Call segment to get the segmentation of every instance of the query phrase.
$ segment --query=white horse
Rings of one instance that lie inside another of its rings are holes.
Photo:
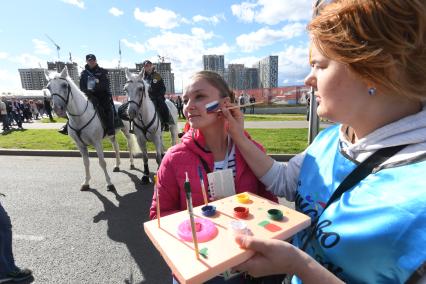
[[[45,73],[48,83],[47,88],[51,93],[54,109],[58,116],[65,116],[65,112],[69,117],[68,134],[75,142],[82,156],[85,169],[85,180],[81,187],[82,191],[89,189],[90,174],[89,161],[88,145],[93,145],[97,153],[100,165],[104,172],[107,184],[107,190],[112,192],[115,188],[106,169],[106,163],[104,157],[102,142],[104,135],[104,130],[100,119],[93,105],[76,85],[69,76],[66,66],[61,73],[55,73],[52,77],[46,70]],[[124,127],[120,128],[127,140],[130,157],[131,168],[134,168],[132,134],[129,133],[129,122],[123,121]],[[118,173],[120,164],[120,157],[118,143],[113,135],[110,139],[114,149],[116,157],[116,163],[113,171]],[[118,103],[115,103],[116,109]]]
[[[149,85],[144,79],[144,71],[137,75],[135,74],[131,74],[126,68],[126,76],[127,80],[124,89],[128,96],[129,107],[128,112],[130,120],[133,120],[135,134],[142,152],[144,165],[144,170],[142,180],[143,183],[149,183],[149,177],[148,156],[146,142],[150,141],[154,143],[156,151],[156,159],[158,166],[160,165],[165,149],[163,142],[161,121],[153,103],[148,94]],[[173,121],[170,125],[170,130],[172,142],[172,145],[175,145],[177,141],[178,127],[178,114],[177,109],[171,101],[165,100]]]

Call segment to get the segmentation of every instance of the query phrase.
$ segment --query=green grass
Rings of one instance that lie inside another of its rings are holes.
[[[56,150],[77,150],[74,141],[68,136],[59,134],[57,130],[35,129],[27,129],[29,130],[13,131],[7,134],[0,135],[0,148],[7,149],[19,149]],[[268,153],[286,153],[291,154],[303,151],[307,145],[307,129],[247,129],[253,139],[260,142],[266,149]],[[127,150],[127,144],[123,134],[119,133],[117,137],[121,150]],[[171,144],[170,133],[164,133],[164,142],[166,147],[170,147]],[[112,146],[108,139],[104,139],[103,143],[104,149],[108,151],[112,150]],[[148,143],[148,151],[154,151],[154,147],[152,143]],[[95,150],[92,146],[90,149]]]
[[[54,117],[54,121],[50,121],[50,119],[48,118],[42,118],[40,121],[43,123],[64,123],[68,120],[66,118],[58,117]]]
[[[247,121],[302,121],[306,120],[306,116],[299,114],[245,114],[244,116],[244,120]]]

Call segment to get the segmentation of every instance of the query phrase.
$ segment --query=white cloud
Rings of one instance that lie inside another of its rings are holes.
[[[136,42],[131,42],[126,39],[122,39],[121,41],[125,46],[130,48],[134,50],[135,52],[140,53],[144,53],[146,49],[144,45],[142,43]]]
[[[19,63],[19,68],[39,68],[41,64],[42,68],[46,68],[46,60],[36,56],[28,53],[25,53],[11,58],[10,59],[11,62]]]
[[[255,17],[255,13],[254,9],[258,6],[257,4],[246,2],[244,2],[239,5],[237,4],[232,5],[231,8],[232,14],[244,22],[251,22],[253,21]]]
[[[62,0],[62,2],[70,4],[78,7],[79,8],[84,9],[85,7],[84,1],[82,0]]]
[[[250,52],[258,49],[262,47],[271,45],[277,42],[282,41],[293,38],[299,36],[303,34],[305,30],[305,26],[300,23],[293,23],[285,26],[281,30],[276,30],[268,28],[262,28],[254,32],[247,34],[243,34],[237,37],[236,40],[237,45],[241,47],[244,52]]]
[[[220,14],[216,15],[209,17],[204,16],[200,15],[193,16],[192,20],[196,23],[200,22],[204,22],[202,21],[209,23],[213,25],[217,25],[221,20],[225,20],[225,18],[224,14]]]
[[[303,84],[303,79],[307,76],[310,71],[309,60],[308,62],[309,52],[309,44],[297,46],[289,46],[285,49],[278,53],[279,59],[279,85],[286,85]]]
[[[4,52],[0,52],[0,60],[5,59],[7,59],[9,55],[8,53]]]
[[[191,33],[196,37],[200,39],[205,40],[213,38],[214,34],[213,32],[207,32],[203,29],[201,28],[197,28],[195,27],[191,29]]]
[[[227,44],[225,43],[221,44],[223,45],[207,48],[204,53],[205,54],[225,54],[229,53],[234,49]]]
[[[283,21],[297,21],[310,20],[312,13],[312,0],[288,0],[284,1],[268,0],[257,0],[257,3],[243,2],[240,4],[235,4],[231,6],[232,14],[244,22],[253,22],[253,21],[264,24],[273,25],[277,24]]]
[[[12,72],[9,70],[4,69],[0,69],[0,85],[2,89],[2,90],[11,89],[20,89],[22,88],[19,75],[18,70],[16,70]]]
[[[35,51],[33,51],[37,54],[43,54],[47,55],[51,54],[52,50],[49,47],[47,42],[37,39],[32,39],[32,41],[34,45]]]
[[[134,15],[135,19],[141,21],[144,25],[148,27],[152,27],[164,29],[172,29],[179,26],[181,22],[182,23],[186,23],[189,21],[174,12],[175,11],[163,9],[156,6],[153,11],[147,12],[142,11],[138,8],[135,8]]]
[[[264,57],[249,56],[247,57],[243,57],[231,59],[228,64],[244,64],[246,68],[247,67],[251,68],[253,65],[254,64],[262,59]]]
[[[206,47],[206,37],[200,33],[202,29],[197,29],[190,34],[176,33],[163,31],[161,34],[152,38],[148,39],[146,45],[147,51],[152,51],[159,55],[164,56],[166,60],[171,62],[175,78],[176,90],[180,90],[184,84],[185,86],[192,74],[203,69],[202,62],[202,55],[214,53],[224,54],[231,49],[227,44],[223,44],[217,47]],[[159,60],[155,57],[151,58],[147,58],[155,61]]]
[[[111,7],[113,8],[110,8],[109,13],[112,14],[112,15],[117,17],[123,15],[124,13],[123,11],[115,7]]]

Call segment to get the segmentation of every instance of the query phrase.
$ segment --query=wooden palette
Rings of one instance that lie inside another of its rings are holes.
[[[240,203],[237,199],[237,195],[232,196],[210,203],[216,207],[217,213],[212,217],[206,217],[202,215],[200,206],[194,208],[194,217],[212,220],[218,229],[218,234],[213,240],[197,244],[199,250],[207,251],[207,258],[200,256],[198,260],[195,254],[193,242],[186,242],[179,238],[177,231],[179,224],[188,219],[189,215],[186,210],[161,218],[161,224],[159,228],[156,219],[144,223],[145,232],[158,250],[181,284],[195,284],[204,282],[247,260],[253,255],[253,251],[241,249],[235,241],[235,236],[230,226],[230,222],[234,220],[241,220],[246,222],[251,234],[261,238],[285,240],[310,225],[310,218],[299,212],[251,193],[247,193],[250,199],[249,203]],[[249,216],[245,219],[237,219],[234,215],[234,208],[242,206],[249,208]],[[280,209],[284,215],[282,220],[276,221],[270,219],[267,212],[270,209]]]

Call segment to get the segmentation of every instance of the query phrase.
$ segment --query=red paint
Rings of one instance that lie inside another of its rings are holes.
[[[234,210],[234,216],[240,219],[244,219],[248,217],[249,213],[249,208],[245,207],[235,207]]]
[[[266,229],[271,232],[277,232],[281,230],[282,230],[282,228],[274,224],[270,223],[265,226],[263,227]]]

